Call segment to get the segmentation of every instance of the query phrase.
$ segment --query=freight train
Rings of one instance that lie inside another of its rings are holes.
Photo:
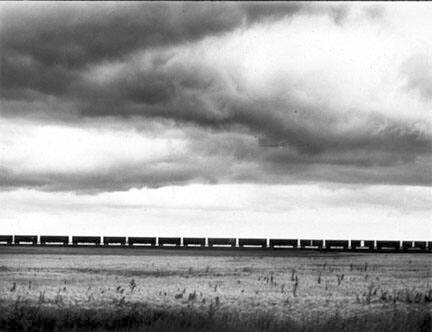
[[[64,246],[101,246],[106,247],[110,246],[127,247],[176,248],[237,248],[245,249],[249,248],[264,249],[292,249],[334,251],[351,251],[366,252],[370,251],[387,252],[432,252],[432,241],[418,241],[370,240],[352,240],[330,239],[287,239],[279,238],[275,239],[259,238],[224,238],[188,237],[152,237],[90,236],[44,235],[40,236],[34,235],[0,235],[0,245],[13,246],[53,246],[57,245]]]

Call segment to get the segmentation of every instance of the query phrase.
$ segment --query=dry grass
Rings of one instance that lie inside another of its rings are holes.
[[[157,309],[143,304],[107,306],[106,308],[89,309],[73,306],[65,308],[57,306],[33,306],[28,303],[20,302],[13,305],[3,307],[0,319],[0,328],[10,331],[80,331],[84,330],[99,331],[229,331],[271,331],[275,332],[284,331],[332,331],[336,332],[341,331],[351,332],[370,331],[384,332],[388,331],[397,332],[418,331],[425,332],[430,331],[431,323],[431,316],[430,312],[413,308],[407,311],[395,310],[345,318],[338,315],[323,320],[318,316],[305,320],[297,321],[287,317],[281,317],[268,312],[258,312],[254,314],[243,314],[237,310],[221,310],[214,306],[209,306],[206,311],[188,307],[180,309],[166,308]]]
[[[22,331],[80,330],[84,327],[102,331],[124,329],[140,331],[362,331],[431,331],[430,311],[432,306],[431,256],[427,254],[325,254],[302,256],[271,256],[221,255],[217,256],[175,255],[171,251],[164,254],[146,255],[21,255],[6,254],[0,255],[0,329]]]

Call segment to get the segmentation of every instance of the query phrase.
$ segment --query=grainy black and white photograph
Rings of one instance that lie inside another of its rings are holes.
[[[45,2],[0,2],[0,331],[49,332],[71,331],[120,332],[432,332],[432,6],[429,2],[116,2],[55,1]]]

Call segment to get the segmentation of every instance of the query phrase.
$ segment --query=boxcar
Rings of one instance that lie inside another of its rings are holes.
[[[152,247],[156,246],[156,237],[128,237],[128,242],[129,246],[140,245],[148,246],[152,246]]]
[[[392,241],[378,240],[377,243],[377,250],[399,250],[400,248],[400,242],[398,241]]]
[[[348,249],[349,243],[349,241],[347,240],[325,240],[325,248],[328,249],[341,249],[345,250]]]
[[[375,248],[375,241],[373,240],[365,240],[364,243],[364,247],[366,247],[370,249],[370,250],[374,250]]]
[[[183,244],[185,247],[192,246],[205,246],[206,240],[205,238],[186,237],[184,238],[183,239]]]
[[[402,249],[405,251],[407,251],[413,248],[413,242],[411,241],[403,241],[402,244]]]
[[[208,246],[211,247],[236,247],[236,239],[234,238],[208,238]]]
[[[427,245],[426,241],[403,241],[402,244],[402,249],[405,251],[426,251],[427,249]]]
[[[158,239],[158,243],[160,247],[167,246],[180,246],[181,244],[181,238],[179,237],[159,237]]]
[[[103,239],[103,243],[106,247],[107,246],[111,244],[117,244],[123,246],[126,244],[126,237],[110,236],[104,236]]]
[[[13,236],[11,235],[0,235],[0,244],[2,244],[11,245],[13,241]]]
[[[351,240],[351,249],[354,250],[361,249],[362,247],[361,240]]]
[[[241,238],[237,241],[239,241],[239,247],[257,247],[266,248],[267,246],[267,240],[262,238]]]
[[[19,245],[25,243],[23,244],[27,244],[31,243],[32,245],[36,245],[38,241],[38,236],[36,235],[16,235],[14,238],[14,244]]]
[[[86,245],[90,244],[95,245],[100,245],[101,241],[101,238],[98,236],[73,236],[72,239],[72,244],[75,245]]]
[[[270,239],[269,242],[270,247],[273,248],[297,248],[298,244],[298,240],[296,239]]]
[[[300,242],[300,247],[302,248],[319,249],[323,248],[323,240],[317,240],[301,239]]]
[[[69,243],[69,236],[40,236],[40,244],[42,245],[57,244],[68,245]]]
[[[419,250],[422,251],[426,251],[427,244],[426,241],[414,241],[414,248]]]

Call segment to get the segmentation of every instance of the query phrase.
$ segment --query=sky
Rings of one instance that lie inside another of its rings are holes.
[[[204,236],[432,240],[432,3],[342,3],[338,2],[238,3],[40,2],[0,3],[0,234],[166,236]]]

